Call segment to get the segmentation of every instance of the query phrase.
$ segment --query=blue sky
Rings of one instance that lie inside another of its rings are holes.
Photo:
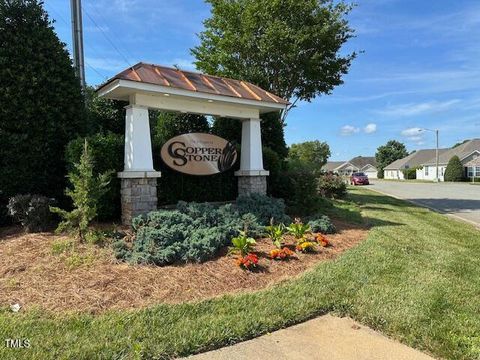
[[[480,0],[357,0],[358,5],[348,17],[358,36],[345,47],[344,51],[364,51],[354,62],[348,75],[344,78],[345,84],[335,89],[332,95],[320,97],[310,103],[302,103],[289,114],[285,131],[287,144],[316,139],[328,142],[332,152],[331,160],[346,160],[358,155],[374,155],[376,148],[392,138],[404,142],[409,150],[434,147],[434,134],[427,132],[418,132],[419,128],[440,129],[440,146],[447,147],[461,140],[480,136],[480,18]],[[202,20],[209,16],[209,6],[200,0],[83,0],[84,34],[87,82],[94,86],[129,66],[141,61],[167,65],[175,64],[184,69],[193,69],[190,48],[198,44],[197,34],[203,29]],[[45,0],[45,8],[56,21],[55,28],[60,38],[71,50],[71,36],[69,0]]]

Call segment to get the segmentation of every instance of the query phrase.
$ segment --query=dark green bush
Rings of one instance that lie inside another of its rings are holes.
[[[20,193],[40,194],[61,200],[66,183],[66,173],[63,152],[67,143],[84,132],[85,116],[85,108],[78,79],[75,75],[67,49],[57,36],[52,21],[44,9],[41,1],[0,1],[0,161],[0,224],[5,222],[5,211],[8,199]]]
[[[278,199],[255,193],[248,195],[243,195],[239,196],[236,202],[236,208],[240,214],[252,214],[257,218],[259,223],[263,225],[269,225],[272,219],[274,223],[287,223],[292,220],[285,214],[285,203],[282,199]]]
[[[231,238],[238,235],[240,230],[247,229],[249,236],[256,237],[263,233],[263,229],[253,214],[240,214],[232,204],[217,207],[207,204],[179,202],[176,210],[165,210],[152,212],[147,215],[134,218],[132,224],[135,235],[135,240],[131,248],[127,247],[124,241],[117,241],[113,247],[117,257],[133,263],[164,265],[180,261],[189,262],[202,262],[214,257],[222,247],[229,245]]]
[[[123,170],[124,156],[124,136],[112,133],[97,133],[97,134],[87,137],[89,152],[94,160],[93,168],[95,174],[100,174],[110,170],[118,172]],[[113,175],[107,192],[102,197],[97,207],[98,218],[100,221],[109,220],[114,220],[119,218],[121,209],[120,196],[120,179]],[[65,154],[68,167],[68,171],[72,171],[75,163],[78,163],[84,147],[85,138],[78,138],[68,143]]]
[[[55,200],[44,196],[27,194],[25,195],[17,195],[11,198],[7,206],[9,215],[13,217],[14,221],[20,223],[26,232],[39,232],[51,230],[55,222],[49,207],[54,205]]]
[[[417,169],[415,166],[414,168],[404,169],[402,170],[404,177],[404,179],[409,180],[416,179],[416,173]]]
[[[318,210],[318,201],[319,197],[317,193],[317,177],[311,169],[299,166],[300,167],[292,167],[283,173],[281,177],[283,182],[285,183],[285,193],[280,197],[284,198],[288,208],[288,212],[295,215],[302,216],[310,214],[316,210]]]
[[[336,233],[336,229],[334,225],[331,221],[329,217],[325,215],[321,215],[321,216],[315,219],[309,221],[308,224],[313,232],[319,232],[323,234],[331,234]]]
[[[326,173],[328,174],[323,174],[319,176],[318,181],[317,190],[319,194],[323,197],[330,198],[344,198],[347,193],[347,189],[345,181],[339,176],[334,174]]]
[[[444,180],[447,181],[451,182],[458,181],[462,181],[465,179],[464,168],[458,156],[453,156],[449,161],[445,170],[444,176]]]

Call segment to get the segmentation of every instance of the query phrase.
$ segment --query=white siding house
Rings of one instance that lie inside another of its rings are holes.
[[[384,178],[387,179],[404,180],[404,170],[422,167],[422,163],[431,159],[432,156],[435,157],[435,149],[425,149],[416,151],[410,154],[404,158],[397,160],[384,168]],[[439,151],[440,155],[448,149],[440,149]],[[416,173],[418,180],[419,169]]]
[[[337,174],[341,176],[349,176],[355,172],[363,172],[367,175],[369,179],[376,179],[378,171],[376,165],[376,161],[374,157],[368,157],[358,156],[348,161],[332,162],[328,162],[323,168],[324,171],[330,171]]]
[[[439,157],[439,180],[444,182],[444,173],[450,159],[454,156],[458,156],[462,164],[464,165],[465,177],[470,178],[478,177],[479,175],[476,171],[476,165],[477,160],[480,156],[480,139],[473,139],[441,153]],[[422,164],[422,168],[417,170],[417,179],[431,180],[435,180],[436,176],[436,159],[434,154],[432,158]]]

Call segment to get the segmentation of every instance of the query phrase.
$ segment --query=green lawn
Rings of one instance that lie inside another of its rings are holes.
[[[230,296],[194,304],[172,305],[160,305],[142,310],[127,312],[110,312],[99,316],[48,314],[37,310],[14,314],[6,310],[0,312],[0,338],[30,338],[32,345],[28,350],[11,350],[0,347],[0,359],[64,359],[106,359],[165,358],[207,350],[246,339],[329,312],[349,316],[411,346],[429,352],[437,357],[452,359],[480,359],[480,233],[471,226],[401,201],[363,189],[353,189],[351,199],[360,206],[364,217],[373,227],[367,240],[334,261],[323,263],[297,280],[264,291],[238,296]],[[343,210],[354,212],[355,207],[342,203]]]

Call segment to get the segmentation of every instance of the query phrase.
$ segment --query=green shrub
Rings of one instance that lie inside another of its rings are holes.
[[[256,237],[263,233],[264,229],[258,222],[254,215],[248,213],[240,214],[232,204],[216,207],[210,204],[202,203],[194,203],[178,202],[176,210],[163,210],[151,212],[145,216],[140,216],[133,219],[132,226],[135,236],[134,244],[130,249],[123,240],[114,243],[113,248],[117,257],[134,263],[165,265],[180,261],[189,262],[202,262],[214,257],[220,249],[228,245],[231,238],[238,235],[241,231],[245,230],[249,236]]]
[[[123,170],[124,156],[124,136],[112,133],[98,133],[87,138],[91,155],[95,160],[93,164],[93,172],[96,174],[103,173],[112,170],[118,172]],[[108,189],[98,203],[97,212],[99,221],[119,219],[121,210],[120,191],[120,179],[113,175]],[[85,138],[78,138],[68,143],[65,154],[68,171],[74,170],[75,164],[79,162],[83,150]]]
[[[453,182],[454,181],[463,181],[465,177],[464,170],[464,168],[458,156],[453,156],[449,161],[445,170],[444,176],[444,180],[447,181]]]
[[[9,215],[13,217],[14,221],[20,223],[26,232],[41,232],[50,230],[54,224],[53,217],[50,211],[49,207],[54,204],[54,200],[40,195],[32,195],[28,194],[26,195],[18,195],[11,198],[7,206]]]
[[[336,229],[334,225],[331,221],[329,217],[325,215],[323,215],[316,219],[314,219],[309,221],[308,224],[311,228],[311,231],[317,233],[328,234],[332,234],[336,233]]]
[[[283,196],[287,205],[289,212],[299,216],[303,216],[311,213],[318,209],[317,178],[313,170],[301,166],[299,167],[293,167],[283,173],[282,180],[288,184],[288,191]]]
[[[257,218],[259,223],[264,226],[269,225],[272,219],[274,223],[285,223],[290,221],[290,219],[285,213],[285,203],[282,199],[278,199],[255,193],[248,195],[242,195],[237,198],[236,204],[236,208],[240,214],[252,214]]]
[[[417,167],[412,168],[404,169],[402,170],[404,177],[404,179],[409,180],[411,180],[416,179],[416,175]]]
[[[78,237],[83,242],[87,233],[90,222],[97,216],[97,205],[101,196],[108,190],[108,186],[112,172],[106,172],[97,176],[93,175],[93,160],[88,148],[88,144],[85,139],[84,149],[81,157],[79,163],[75,164],[75,170],[70,172],[68,178],[73,188],[67,188],[65,194],[72,199],[74,209],[70,212],[57,207],[50,207],[51,212],[58,214],[62,219],[56,230],[58,232],[67,232],[73,234]]]
[[[347,193],[347,189],[345,181],[339,176],[334,174],[326,173],[328,174],[323,174],[319,176],[318,181],[317,190],[320,195],[327,198],[344,198]]]
[[[5,222],[6,208],[9,198],[19,194],[39,194],[55,198],[61,203],[66,181],[65,161],[63,155],[66,144],[84,131],[85,119],[85,108],[79,82],[74,72],[68,50],[58,37],[42,1],[0,1],[0,101],[1,105],[0,128],[0,223]]]

